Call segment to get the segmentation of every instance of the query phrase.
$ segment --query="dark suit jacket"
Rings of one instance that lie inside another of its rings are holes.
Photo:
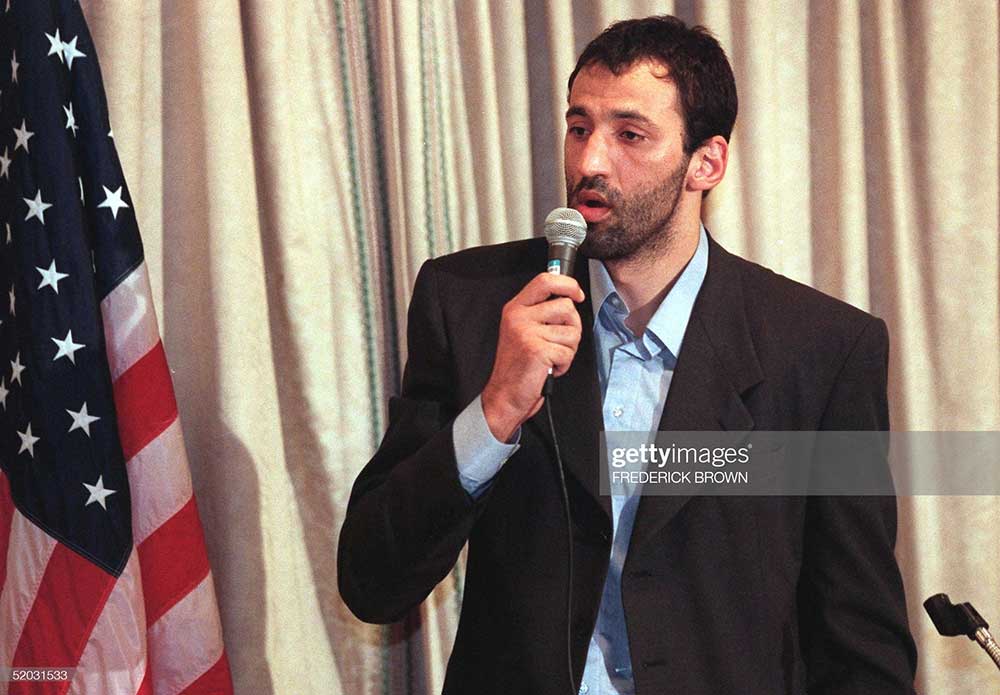
[[[571,693],[578,686],[607,571],[612,528],[609,498],[598,495],[599,433],[602,427],[586,260],[579,261],[577,275],[588,299],[578,306],[585,330],[571,370],[556,382],[551,404],[567,479],[573,527],[572,659],[577,682],[571,687],[566,665],[567,535],[552,444],[544,409],[522,427],[521,448],[500,470],[486,494],[474,502],[459,483],[453,446],[452,421],[482,390],[492,369],[501,307],[546,264],[546,241],[534,239],[461,252],[426,262],[417,278],[408,318],[409,355],[400,397],[390,400],[390,424],[379,449],[355,482],[340,539],[338,562],[340,593],[360,619],[381,624],[401,619],[448,574],[467,540],[469,552],[460,625],[447,673],[444,693]],[[893,554],[896,531],[895,500],[883,497],[647,497],[641,498],[623,574],[622,591],[637,693],[655,695],[822,693],[911,693],[916,657],[907,622],[901,578]],[[710,240],[708,271],[692,312],[662,418],[660,430],[887,430],[887,333],[883,321],[733,255]]]

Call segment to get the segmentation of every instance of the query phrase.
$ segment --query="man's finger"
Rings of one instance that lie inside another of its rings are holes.
[[[581,334],[579,327],[570,326],[564,325],[553,324],[540,326],[538,335],[548,342],[568,347],[575,350],[580,342]]]
[[[562,376],[569,368],[576,353],[575,348],[571,348],[564,346],[554,344],[548,353],[552,362],[553,376],[557,377]]]
[[[529,306],[543,302],[554,296],[564,296],[581,303],[584,299],[583,292],[575,278],[566,276],[543,272],[533,278],[511,301],[517,304]]]
[[[558,324],[576,326],[580,326],[579,314],[571,300],[565,297],[561,297],[534,305],[527,310],[525,315],[534,321],[545,324]]]

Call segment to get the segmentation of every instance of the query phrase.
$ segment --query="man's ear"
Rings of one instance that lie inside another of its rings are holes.
[[[689,173],[687,183],[688,190],[707,192],[720,183],[724,176],[727,167],[729,144],[721,135],[715,135],[706,141],[693,153],[689,167]]]

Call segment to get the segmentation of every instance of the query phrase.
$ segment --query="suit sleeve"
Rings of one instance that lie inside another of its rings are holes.
[[[894,554],[897,521],[895,497],[823,497],[808,498],[802,571],[799,588],[799,620],[810,695],[880,695],[912,693],[917,653],[909,630],[902,580]],[[874,318],[865,326],[847,357],[835,383],[819,429],[851,431],[888,430],[887,380],[888,376],[888,334],[884,322]]]
[[[338,584],[345,603],[360,620],[376,623],[393,623],[419,604],[453,568],[470,532],[477,513],[488,495],[474,501],[460,483],[454,450],[452,427],[459,408],[454,387],[454,366],[438,293],[434,261],[427,261],[418,274],[408,316],[408,357],[400,396],[389,400],[389,427],[375,455],[361,471],[352,490],[338,545]]]

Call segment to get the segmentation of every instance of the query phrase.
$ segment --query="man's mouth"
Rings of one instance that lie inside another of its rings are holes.
[[[611,213],[611,205],[605,200],[599,196],[589,196],[581,194],[577,197],[576,202],[573,206],[583,217],[587,222],[599,222]]]
[[[575,199],[574,208],[579,211],[584,218],[588,223],[592,223],[601,221],[609,214],[612,207],[604,197],[598,193],[592,190],[583,190],[578,193]]]

